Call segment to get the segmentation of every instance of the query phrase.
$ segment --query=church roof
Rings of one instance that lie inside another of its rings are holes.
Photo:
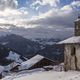
[[[72,37],[71,37],[60,42],[57,43],[60,44],[71,44],[76,43],[74,44],[79,43],[80,43],[80,36],[74,36]]]

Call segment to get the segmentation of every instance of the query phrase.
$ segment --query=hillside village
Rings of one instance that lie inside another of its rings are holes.
[[[79,45],[80,41],[80,17],[78,17],[78,18],[75,22],[75,27],[74,32],[75,32],[73,37],[70,38],[57,43],[59,45],[65,44],[63,45],[65,45],[64,52],[64,63],[60,63],[59,61],[55,61],[51,59],[46,57],[39,54],[38,53],[31,58],[29,59],[21,56],[13,51],[9,51],[9,53],[8,57],[5,58],[9,60],[13,60],[14,61],[10,61],[8,65],[4,66],[0,66],[0,78],[3,78],[2,80],[15,80],[11,78],[11,76],[12,75],[16,74],[14,75],[18,76],[22,74],[26,74],[35,72],[39,72],[41,71],[47,74],[47,72],[51,72],[52,74],[56,73],[51,71],[55,71],[64,75],[63,73],[66,73],[62,71],[74,70],[72,71],[79,71],[80,69],[80,68],[79,51],[80,53],[79,49],[80,50],[79,46],[80,47]],[[80,79],[80,78],[79,77],[80,74],[77,72],[76,72],[73,74],[69,72],[69,73],[71,76],[74,75],[79,74],[78,77],[75,78],[79,78],[79,79],[67,79],[68,80],[78,80]],[[9,76],[10,76],[10,77],[9,78],[5,78],[5,77]],[[60,75],[61,77],[62,77],[62,75]],[[58,79],[55,80],[59,80],[60,79]],[[66,80],[66,79],[64,79],[63,80],[65,80]],[[62,79],[62,78],[61,79],[60,80],[62,80]]]

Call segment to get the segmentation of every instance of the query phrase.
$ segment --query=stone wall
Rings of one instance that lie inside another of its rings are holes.
[[[64,68],[66,71],[69,70],[76,70],[77,68],[77,58],[79,58],[80,60],[80,57],[78,57],[79,49],[77,52],[77,49],[78,45],[68,44],[65,45],[64,56]],[[74,55],[71,55],[73,51],[73,47],[75,47],[75,51],[76,50]],[[78,64],[80,64],[79,61],[78,59]]]
[[[80,20],[78,21],[76,21],[75,24],[75,36],[80,36]]]
[[[77,64],[77,70],[80,70],[80,44],[77,44],[76,47],[76,52]]]

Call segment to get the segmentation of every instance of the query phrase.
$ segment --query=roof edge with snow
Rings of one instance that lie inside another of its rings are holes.
[[[80,43],[80,36],[75,36],[71,37],[62,41],[61,41],[56,44],[75,44]]]

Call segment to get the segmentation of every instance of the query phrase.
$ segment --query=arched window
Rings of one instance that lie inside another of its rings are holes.
[[[71,56],[75,56],[76,52],[76,50],[75,46],[72,46],[71,49]]]

